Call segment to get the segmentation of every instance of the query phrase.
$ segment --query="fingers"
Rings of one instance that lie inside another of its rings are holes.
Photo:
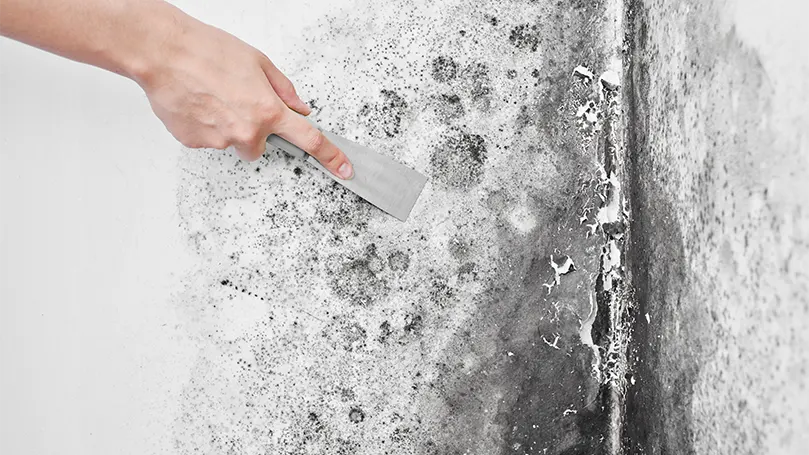
[[[304,118],[288,110],[286,116],[280,121],[275,133],[313,156],[327,169],[339,178],[346,180],[353,178],[353,168],[347,157],[318,130]]]
[[[276,93],[289,108],[303,115],[308,115],[312,112],[308,105],[301,100],[296,91],[292,83],[266,56],[262,61],[262,68],[268,80]]]

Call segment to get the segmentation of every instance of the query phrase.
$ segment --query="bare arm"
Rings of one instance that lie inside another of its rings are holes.
[[[74,60],[100,67],[132,79],[144,89],[155,113],[179,141],[191,148],[208,147],[223,149],[232,145],[243,159],[254,160],[262,155],[267,135],[277,134],[312,154],[332,172],[344,178],[351,178],[353,171],[345,155],[296,112],[307,116],[310,111],[296,93],[292,84],[263,53],[225,32],[196,20],[163,0],[0,0],[0,34]]]

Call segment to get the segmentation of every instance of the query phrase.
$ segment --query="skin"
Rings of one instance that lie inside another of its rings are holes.
[[[263,53],[224,31],[201,22],[162,0],[0,0],[0,34],[74,60],[96,66],[130,78],[143,88],[155,113],[174,137],[187,147],[224,149],[233,147],[242,159],[256,160],[265,152],[265,139],[271,134],[277,134],[311,154],[335,175],[347,180],[353,176],[353,169],[346,156],[304,118],[311,110],[298,96],[292,83]]]

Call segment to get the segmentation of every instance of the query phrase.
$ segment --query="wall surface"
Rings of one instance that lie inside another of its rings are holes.
[[[291,77],[323,126],[407,164],[430,178],[408,222],[401,223],[356,198],[317,172],[272,150],[252,164],[217,150],[182,150],[153,115],[140,89],[127,80],[2,39],[0,46],[0,453],[31,454],[185,453],[608,454],[625,381],[622,440],[626,453],[799,453],[806,446],[808,279],[803,266],[809,258],[809,210],[804,202],[809,168],[808,55],[800,34],[808,8],[797,1],[635,1],[627,5],[625,44],[621,42],[617,2],[532,0],[486,1],[257,0],[217,2],[177,1],[187,12],[235,34],[265,52]],[[634,306],[604,308],[605,240],[626,242]],[[617,152],[632,227],[625,238],[620,223],[600,224],[613,179],[606,154]],[[623,97],[601,91],[597,75],[613,66],[622,43],[626,78]],[[616,351],[616,321],[634,320],[627,378]],[[620,125],[609,126],[610,113],[623,111],[627,143],[623,154]],[[592,69],[596,80],[572,74],[579,64]]]
[[[626,75],[631,79],[628,111],[632,222],[631,269],[638,300],[635,316],[634,386],[629,389],[624,441],[630,453],[804,454],[809,442],[806,426],[809,401],[807,391],[809,359],[809,278],[805,265],[809,259],[809,207],[805,201],[809,185],[809,83],[809,49],[805,44],[805,18],[809,16],[809,4],[799,1],[667,1],[643,0],[631,2],[628,35],[634,48]]]
[[[264,454],[269,453],[592,453],[604,449],[606,428],[600,357],[592,332],[601,238],[593,234],[601,163],[593,135],[575,116],[580,105],[598,96],[590,82],[571,75],[578,64],[602,72],[615,48],[602,34],[615,21],[601,2],[502,1],[376,2],[361,0],[284,2],[256,0],[248,2],[177,2],[190,13],[231,32],[267,53],[295,82],[322,125],[414,167],[431,179],[409,220],[403,224],[364,203],[312,169],[270,150],[259,162],[246,163],[218,150],[181,151],[150,112],[145,97],[128,81],[6,41],[0,42],[2,256],[0,282],[2,354],[0,452],[17,454],[200,453]],[[569,258],[576,265],[561,276],[554,270]]]

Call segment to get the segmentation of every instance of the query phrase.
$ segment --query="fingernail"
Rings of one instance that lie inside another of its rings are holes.
[[[352,178],[354,173],[353,168],[351,164],[347,162],[344,162],[338,169],[338,175],[343,179],[347,180]]]

